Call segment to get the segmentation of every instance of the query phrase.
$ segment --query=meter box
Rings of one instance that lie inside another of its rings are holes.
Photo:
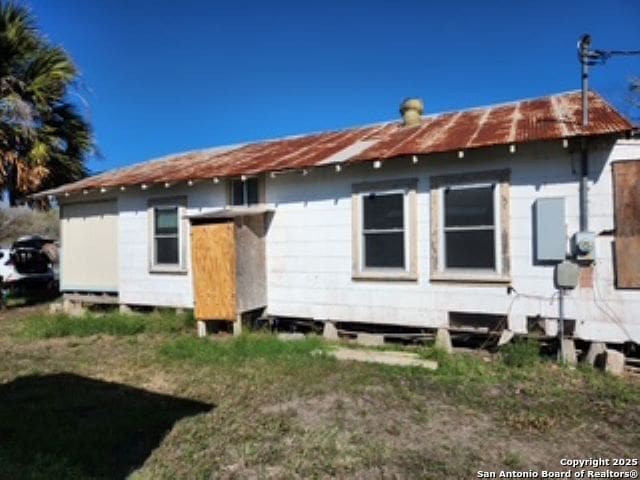
[[[564,261],[556,265],[555,272],[555,279],[556,287],[560,289],[574,289],[578,285],[580,269],[576,263],[569,261]]]
[[[595,250],[595,233],[586,231],[576,232],[573,238],[573,249],[576,260],[583,262],[590,262],[594,260]]]

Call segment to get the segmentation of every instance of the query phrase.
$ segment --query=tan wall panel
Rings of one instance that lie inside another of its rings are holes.
[[[61,245],[62,249],[61,264],[61,289],[66,290],[87,290],[118,291],[118,221],[117,204],[116,200],[65,204],[61,206]]]

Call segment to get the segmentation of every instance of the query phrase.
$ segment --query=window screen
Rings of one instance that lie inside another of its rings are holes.
[[[252,177],[254,178],[249,178],[244,181],[238,179],[232,181],[231,192],[231,201],[232,205],[250,205],[259,203],[258,178]]]
[[[250,205],[252,204],[256,204],[259,202],[258,197],[258,178],[251,178],[245,181],[246,193],[246,204]]]
[[[447,188],[444,192],[444,222],[445,264],[447,268],[490,269],[495,269],[495,248],[494,185],[463,188]]]
[[[178,207],[156,207],[154,211],[154,259],[156,264],[166,264],[175,265],[179,264],[179,228]]]
[[[232,180],[232,204],[235,205],[245,205],[244,196],[244,183],[240,180]]]
[[[404,193],[372,193],[363,195],[363,262],[365,268],[405,268],[404,202]]]

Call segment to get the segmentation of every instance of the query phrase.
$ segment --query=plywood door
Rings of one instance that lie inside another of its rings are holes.
[[[198,320],[224,320],[235,321],[237,312],[236,259],[235,226],[233,222],[216,224],[192,226],[192,260],[194,279],[195,315]]]

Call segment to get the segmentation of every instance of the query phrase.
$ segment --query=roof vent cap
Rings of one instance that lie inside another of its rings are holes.
[[[424,102],[419,98],[407,98],[401,103],[400,108],[400,112],[402,116],[404,126],[417,126],[421,124],[421,117],[424,112]]]

